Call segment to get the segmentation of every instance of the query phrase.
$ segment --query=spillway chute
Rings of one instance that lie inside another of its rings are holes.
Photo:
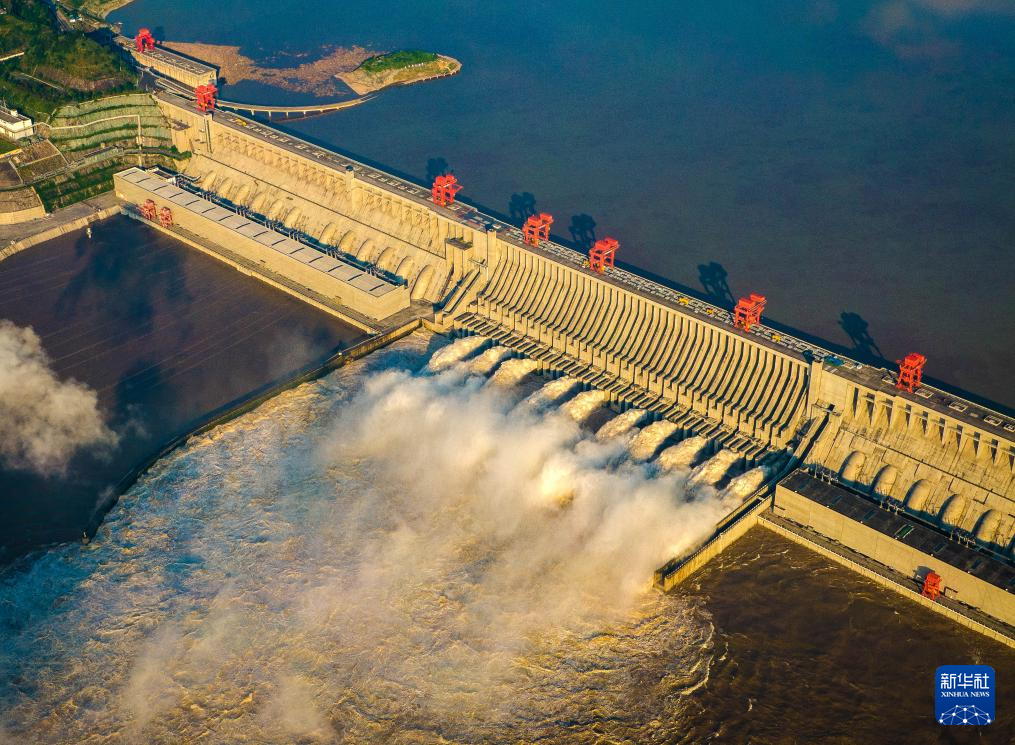
[[[489,348],[484,351],[471,360],[469,367],[470,372],[478,375],[487,376],[494,372],[500,365],[512,355],[512,351],[508,347],[497,345]]]
[[[741,502],[753,493],[762,487],[771,475],[771,470],[765,466],[758,466],[735,477],[731,480],[724,491],[723,498],[737,504]]]
[[[491,341],[488,337],[476,335],[461,338],[442,348],[433,354],[427,366],[427,370],[431,372],[440,372],[447,369],[460,362],[469,358],[478,352]]]
[[[714,485],[721,481],[741,456],[737,453],[724,448],[693,470],[689,482],[692,486],[709,485]]]
[[[630,446],[630,455],[634,461],[646,461],[655,456],[665,441],[677,431],[677,425],[670,421],[664,419],[647,425],[638,432]]]
[[[516,385],[522,381],[526,376],[535,371],[538,366],[537,362],[529,358],[515,358],[504,361],[497,369],[491,378],[490,384],[508,387]]]
[[[647,418],[648,414],[644,409],[631,409],[611,419],[600,427],[596,434],[597,440],[605,440],[627,435],[633,439],[637,434],[634,430],[643,421]]]
[[[574,393],[579,386],[579,382],[575,377],[563,376],[544,384],[541,388],[530,395],[519,404],[519,408],[526,410],[539,410],[558,403]]]
[[[607,400],[607,393],[597,388],[582,392],[561,406],[561,411],[580,425],[588,420]]]
[[[708,446],[708,440],[701,436],[695,435],[663,450],[656,461],[659,466],[666,470],[675,470],[689,467]]]

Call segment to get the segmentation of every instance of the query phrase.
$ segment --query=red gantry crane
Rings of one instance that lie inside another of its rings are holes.
[[[603,273],[607,267],[614,268],[616,254],[619,247],[619,242],[610,236],[596,241],[589,253],[589,265],[591,270],[598,273]]]
[[[912,393],[922,384],[922,372],[927,360],[924,355],[917,353],[909,353],[901,360],[897,360],[897,364],[900,366],[896,388],[902,390]]]
[[[141,28],[135,38],[136,51],[141,52],[149,52],[154,50],[155,46],[155,40],[151,32],[148,28]]]
[[[924,596],[936,601],[943,591],[942,583],[942,579],[940,575],[933,571],[929,571],[925,577],[923,587],[921,593]]]
[[[170,228],[173,224],[173,218],[171,208],[163,206],[159,212],[159,221],[163,228]]]
[[[734,326],[742,329],[746,332],[750,331],[752,326],[760,324],[760,318],[767,302],[766,297],[756,293],[752,293],[747,297],[740,298],[734,310]]]
[[[432,186],[432,199],[434,203],[440,206],[447,206],[454,203],[456,195],[463,187],[458,182],[454,175],[448,174],[437,176]]]
[[[549,240],[549,235],[550,227],[553,222],[553,216],[547,213],[541,213],[538,215],[533,215],[528,218],[523,226],[522,230],[525,243],[533,246],[537,246],[541,240]]]
[[[140,209],[141,215],[146,219],[152,221],[156,220],[157,214],[156,206],[153,200],[148,199],[141,205]]]
[[[214,84],[204,84],[198,86],[195,90],[197,108],[203,112],[209,112],[214,110],[216,102],[218,91]]]

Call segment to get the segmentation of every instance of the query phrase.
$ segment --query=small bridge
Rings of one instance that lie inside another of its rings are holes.
[[[328,113],[355,106],[374,98],[372,93],[364,96],[337,102],[283,106],[276,106],[234,102],[220,99],[216,101],[216,107],[241,112],[248,112],[252,115],[257,114],[264,114],[270,118],[274,114],[284,114],[287,118],[294,115],[304,117]]]

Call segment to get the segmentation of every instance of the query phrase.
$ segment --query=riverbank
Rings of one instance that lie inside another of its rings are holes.
[[[255,61],[241,52],[239,46],[188,42],[166,41],[162,46],[187,56],[207,62],[219,68],[220,78],[229,86],[245,81],[251,81],[291,92],[310,94],[317,96],[336,96],[349,93],[340,83],[340,74],[350,73],[366,60],[374,57],[378,52],[359,46],[327,48],[319,59],[285,66],[272,66]],[[297,61],[302,57],[292,57],[289,61]]]

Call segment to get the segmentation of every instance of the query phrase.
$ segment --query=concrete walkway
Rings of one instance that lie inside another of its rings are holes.
[[[0,225],[0,257],[5,258],[10,252],[3,251],[15,243],[24,243],[26,247],[85,226],[89,223],[114,213],[119,210],[119,203],[112,191],[59,210],[43,218],[11,225]]]

